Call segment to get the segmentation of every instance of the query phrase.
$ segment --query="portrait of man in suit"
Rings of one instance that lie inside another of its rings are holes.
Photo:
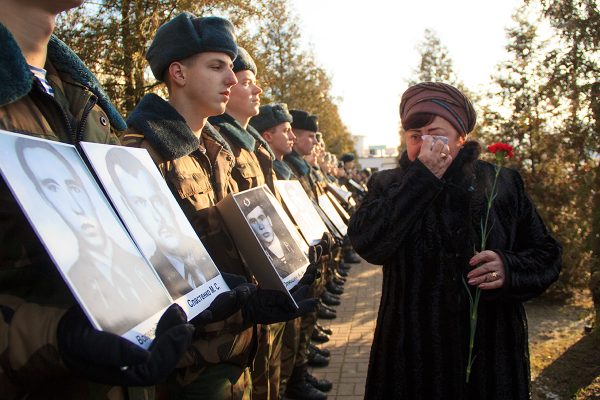
[[[286,229],[284,224],[276,212],[274,207],[269,204],[265,196],[264,202],[256,198],[250,198],[256,193],[248,193],[248,197],[241,200],[245,207],[245,217],[260,242],[263,249],[271,261],[277,272],[281,278],[285,278],[303,265],[305,261],[298,246],[294,242],[290,234]]]
[[[106,153],[106,165],[110,175],[125,203],[148,235],[155,242],[155,250],[153,255],[149,258],[172,297],[176,299],[190,292],[218,275],[218,271],[214,267],[198,238],[186,235],[179,225],[171,204],[178,205],[174,202],[170,202],[168,197],[161,189],[158,182],[135,156],[123,148],[113,148]]]
[[[25,174],[33,184],[43,201],[51,207],[71,230],[77,241],[79,247],[71,251],[79,253],[76,261],[68,269],[67,275],[86,306],[103,329],[119,334],[123,334],[170,303],[162,287],[150,267],[139,254],[134,254],[115,241],[106,229],[110,221],[100,221],[96,207],[101,205],[99,201],[94,202],[80,176],[74,167],[51,143],[42,141],[20,138],[14,142],[17,158]]]

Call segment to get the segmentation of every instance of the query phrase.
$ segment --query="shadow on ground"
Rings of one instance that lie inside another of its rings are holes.
[[[533,383],[533,399],[600,399],[600,335],[589,335],[582,337],[582,338],[566,350],[563,354],[542,370]]]

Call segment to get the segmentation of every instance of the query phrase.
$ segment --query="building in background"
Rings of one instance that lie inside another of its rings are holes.
[[[353,139],[355,144],[355,151],[361,168],[370,168],[373,172],[375,171],[394,168],[397,166],[398,148],[396,147],[388,147],[385,145],[366,145],[366,135],[353,135]]]

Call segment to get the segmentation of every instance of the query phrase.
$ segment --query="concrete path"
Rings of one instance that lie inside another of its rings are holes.
[[[341,297],[341,305],[335,307],[337,311],[337,318],[333,320],[318,320],[321,325],[332,329],[333,333],[329,342],[319,346],[329,349],[331,353],[331,360],[329,366],[324,368],[312,368],[311,373],[317,377],[329,379],[333,384],[333,388],[328,394],[328,400],[363,400],[370,349],[377,316],[381,292],[382,275],[381,266],[374,266],[364,261],[360,264],[353,264],[349,274],[349,278],[344,286],[345,290]]]

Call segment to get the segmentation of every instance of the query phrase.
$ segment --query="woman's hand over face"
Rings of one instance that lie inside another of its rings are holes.
[[[430,135],[424,138],[418,157],[418,159],[440,180],[452,162],[452,156],[449,155],[450,150],[448,146],[439,140],[435,141]]]

